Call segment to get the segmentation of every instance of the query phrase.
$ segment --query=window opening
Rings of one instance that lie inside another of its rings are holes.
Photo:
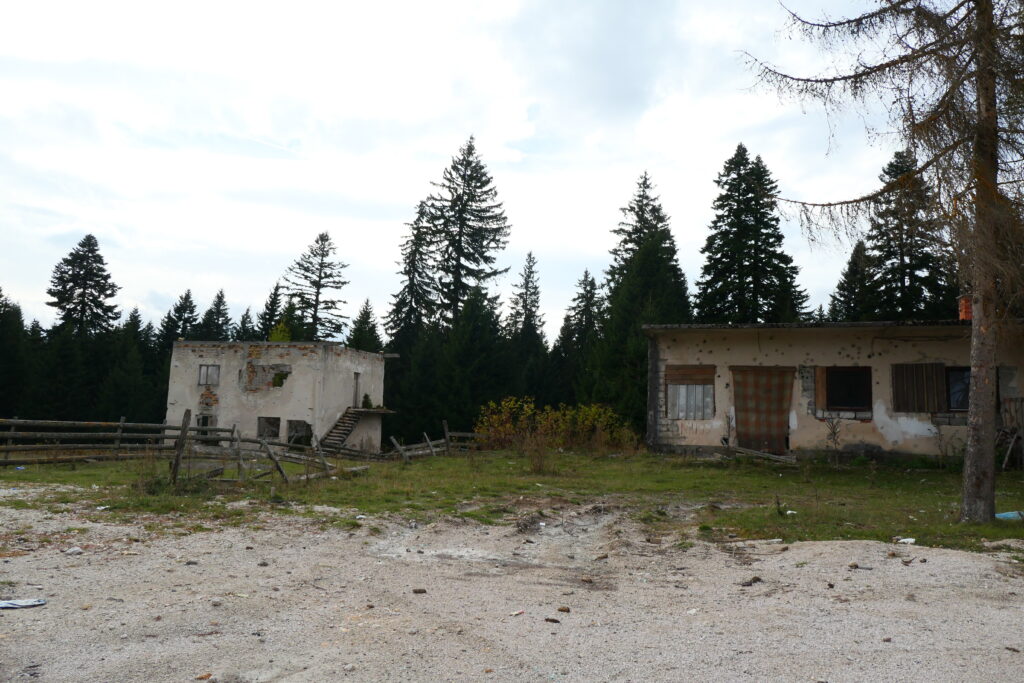
[[[199,385],[219,385],[219,375],[220,365],[199,365]]]
[[[967,411],[969,407],[969,393],[971,372],[969,367],[948,367],[946,370],[946,381],[948,408],[951,411]]]
[[[312,441],[312,429],[310,423],[300,420],[288,420],[286,425],[287,431],[287,441],[289,444],[310,446]]]
[[[830,411],[871,411],[871,367],[827,367],[826,372],[826,409]]]
[[[266,439],[270,438],[275,439],[280,437],[280,429],[281,419],[277,417],[257,417],[257,437]]]

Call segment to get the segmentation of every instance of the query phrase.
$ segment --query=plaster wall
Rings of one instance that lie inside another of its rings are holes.
[[[925,454],[955,454],[966,440],[965,414],[895,413],[892,409],[891,365],[905,363],[942,363],[949,366],[969,366],[970,327],[940,326],[754,328],[658,330],[650,333],[655,348],[651,356],[657,367],[650,372],[650,381],[658,383],[648,394],[657,404],[649,440],[659,446],[719,446],[726,437],[735,445],[735,433],[730,428],[729,417],[734,415],[733,377],[729,366],[795,366],[789,415],[790,449],[828,449],[826,415],[840,420],[840,448],[850,450],[881,450]],[[669,420],[664,375],[665,365],[715,365],[715,417],[707,420]],[[815,368],[819,366],[866,366],[871,368],[872,410],[865,412],[824,413],[815,403]],[[1020,396],[1016,369],[1024,362],[1024,339],[1018,330],[1005,331],[1000,342],[1000,397]]]
[[[190,408],[194,415],[215,415],[217,427],[236,425],[244,436],[257,436],[257,417],[280,417],[280,441],[287,438],[287,420],[299,420],[309,423],[315,436],[322,438],[349,406],[361,406],[363,394],[368,394],[375,407],[383,402],[384,359],[382,355],[349,349],[337,343],[321,342],[176,342],[172,351],[166,420],[169,424],[180,423],[185,410]],[[365,415],[346,443],[373,451],[380,449],[380,418]],[[219,382],[215,385],[198,384],[202,365],[219,365]]]

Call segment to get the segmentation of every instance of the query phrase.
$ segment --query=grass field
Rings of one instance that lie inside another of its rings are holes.
[[[836,469],[820,464],[785,467],[757,462],[709,463],[677,456],[642,454],[627,456],[592,456],[565,453],[551,457],[548,474],[531,474],[527,460],[515,454],[498,452],[466,457],[438,457],[407,464],[374,463],[367,474],[350,479],[318,480],[309,483],[197,484],[175,492],[166,482],[166,463],[143,462],[34,466],[0,469],[0,479],[7,488],[25,482],[73,485],[26,502],[23,498],[0,499],[0,504],[19,506],[54,506],[86,500],[117,515],[177,513],[189,517],[243,523],[263,509],[295,512],[295,505],[329,505],[351,511],[334,523],[355,524],[354,514],[398,513],[421,520],[439,515],[460,515],[485,523],[503,523],[525,509],[581,504],[600,499],[630,508],[637,519],[660,531],[709,538],[780,538],[786,541],[848,539],[890,540],[894,536],[915,537],[920,544],[980,550],[985,539],[1024,538],[1024,522],[1001,522],[972,526],[957,523],[961,474],[951,471],[874,465]],[[1024,510],[1024,473],[1001,473],[997,483],[997,510]],[[228,502],[247,499],[257,502],[252,506],[227,506]]]

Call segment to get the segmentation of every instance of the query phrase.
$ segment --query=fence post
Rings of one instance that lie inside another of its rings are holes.
[[[410,461],[409,457],[401,445],[397,441],[393,435],[389,438],[394,446],[399,452],[402,457],[403,463],[407,463]]]
[[[114,457],[116,458],[120,457],[120,449],[123,430],[126,420],[126,416],[121,416],[117,430],[117,434],[115,438],[114,447]]]
[[[446,455],[451,456],[451,443],[448,425],[447,420],[442,421],[443,426],[445,443]]]
[[[188,428],[191,420],[191,409],[186,409],[183,416],[180,432],[175,442],[175,454],[171,470],[171,482],[176,485],[177,481],[184,449],[186,444]]]
[[[423,435],[429,449],[432,457],[437,456],[433,445],[429,437],[425,431]]]
[[[238,478],[239,482],[243,482],[245,479],[245,472],[241,455],[240,440],[240,435],[237,429],[237,424],[233,424],[230,439],[234,449],[238,468]]]
[[[10,458],[10,451],[5,450],[4,455],[4,459],[7,460]],[[13,445],[13,439],[8,437],[7,442],[8,447]],[[12,425],[8,431],[12,433],[16,431],[16,425]],[[16,416],[12,418],[16,420],[19,418]]]

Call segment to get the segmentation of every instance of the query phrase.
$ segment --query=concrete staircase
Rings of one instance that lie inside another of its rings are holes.
[[[341,448],[360,420],[361,414],[351,408],[347,408],[345,412],[340,416],[336,422],[320,441],[321,448],[329,451],[336,450]]]

